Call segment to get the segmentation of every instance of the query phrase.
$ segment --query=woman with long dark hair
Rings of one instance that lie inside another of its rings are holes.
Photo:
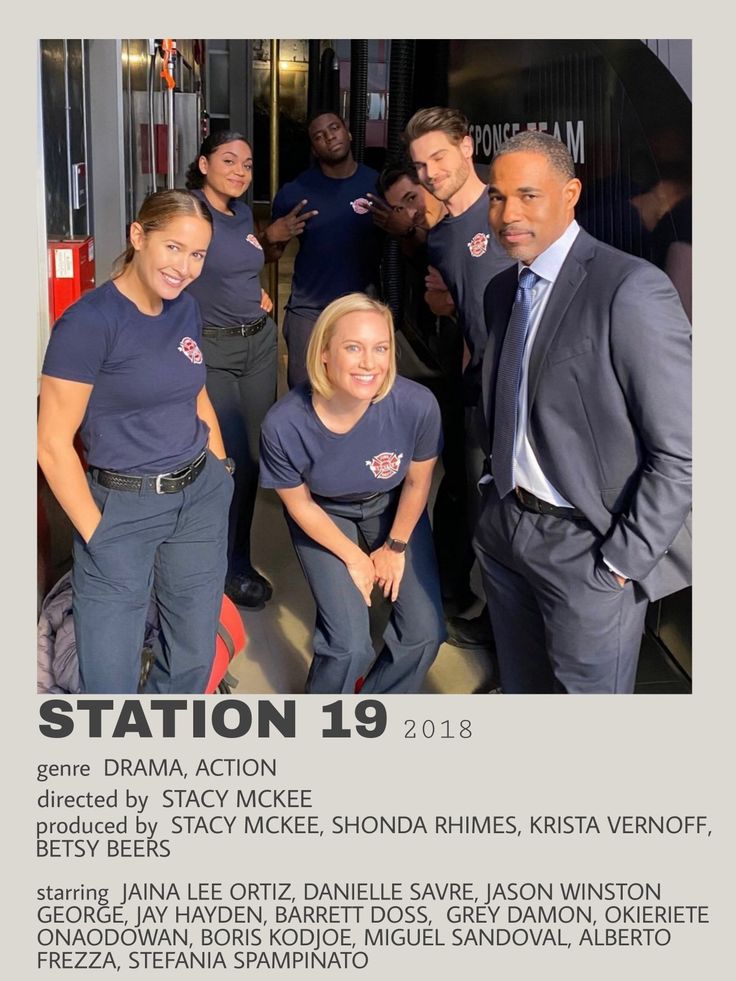
[[[235,487],[230,513],[226,594],[238,605],[254,610],[261,609],[272,594],[272,584],[254,568],[251,558],[251,529],[258,484],[259,439],[261,423],[276,396],[277,370],[277,326],[268,314],[274,305],[259,283],[265,257],[250,208],[240,200],[252,181],[253,157],[250,145],[238,131],[218,131],[205,138],[187,173],[187,185],[210,209],[214,222],[214,234],[202,275],[188,290],[199,302],[203,320],[203,352],[207,369],[207,388],[219,420],[225,445],[235,464]],[[299,234],[297,217],[290,215],[280,219],[285,235]]]
[[[73,611],[81,679],[86,693],[135,693],[138,689],[146,616],[153,590],[160,620],[162,651],[149,673],[146,692],[195,693],[204,691],[211,672],[225,575],[227,513],[233,486],[218,423],[205,388],[205,370],[200,344],[201,321],[197,305],[184,289],[200,275],[212,236],[210,212],[189,191],[171,190],[154,193],[145,201],[130,228],[128,249],[116,266],[111,279],[73,304],[53,327],[42,371],[39,423],[39,463],[55,496],[74,526]],[[86,473],[73,444],[79,429],[88,466]]]

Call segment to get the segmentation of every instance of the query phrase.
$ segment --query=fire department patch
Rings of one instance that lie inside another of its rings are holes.
[[[352,209],[358,214],[367,214],[371,209],[371,204],[369,200],[365,198],[360,198],[350,202]]]
[[[252,233],[247,235],[246,241],[258,249],[262,251],[262,247],[260,243],[256,237]]]
[[[377,455],[371,460],[366,460],[366,466],[368,466],[375,477],[379,479],[388,479],[395,475],[399,471],[403,454],[398,454],[391,452],[384,452]]]
[[[472,257],[479,257],[486,253],[490,236],[490,234],[478,233],[466,244]]]
[[[191,338],[187,336],[182,339],[179,345],[178,350],[184,354],[193,364],[201,364],[203,361],[203,356],[196,342]]]

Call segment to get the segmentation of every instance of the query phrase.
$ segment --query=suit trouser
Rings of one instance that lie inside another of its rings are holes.
[[[405,571],[383,635],[384,646],[377,657],[371,640],[368,607],[341,560],[307,536],[287,513],[286,517],[294,546],[316,603],[316,620],[314,638],[314,657],[306,683],[306,693],[352,693],[359,678],[365,677],[361,694],[416,692],[435,658],[445,633],[437,567],[429,519],[425,511],[414,529],[406,553]],[[345,503],[316,498],[342,532],[358,545],[361,535],[371,551],[382,544],[391,528],[400,492],[399,488],[365,503]]]
[[[306,352],[314,325],[320,311],[314,311],[314,317],[310,318],[286,307],[283,324],[283,333],[288,352],[287,371],[287,382],[290,389],[303,382],[307,381],[306,360]]]
[[[230,508],[228,540],[228,575],[248,574],[253,572],[251,557],[251,529],[258,487],[260,430],[263,419],[276,398],[277,372],[277,327],[269,317],[260,333],[247,337],[236,336],[202,337],[202,348],[207,368],[207,391],[216,413],[227,453],[235,461],[234,490]]]
[[[607,693],[632,693],[648,600],[631,581],[621,587],[600,556],[601,537],[587,522],[527,512],[521,508],[513,492],[500,501],[492,483],[487,491],[474,542],[482,573],[497,650],[502,689],[508,693],[592,692]]]
[[[92,494],[103,516],[88,544],[74,533],[73,613],[82,688],[89,693],[137,693],[146,616],[153,588],[159,615],[162,651],[151,669],[145,691],[161,693],[199,693],[204,691],[212,669],[226,567],[227,515],[233,484],[222,462],[209,453],[204,469],[193,483],[178,493],[164,494],[106,489],[87,476]]]

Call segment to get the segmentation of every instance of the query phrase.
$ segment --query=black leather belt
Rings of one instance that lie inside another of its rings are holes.
[[[553,516],[570,520],[585,520],[585,516],[582,511],[574,507],[564,507],[555,505],[538,498],[530,492],[518,486],[515,489],[515,494],[518,502],[523,509],[535,513]]]
[[[204,325],[202,329],[203,336],[208,337],[237,336],[251,336],[261,331],[265,325],[267,320],[267,315],[265,315],[255,320],[237,325],[223,326]]]
[[[366,504],[378,499],[391,491],[381,491],[370,495],[360,496],[349,496],[337,498],[328,498],[313,493],[312,498],[318,502],[330,503],[339,505],[344,504]],[[391,490],[396,490],[396,487]]]
[[[125,474],[115,471],[90,467],[90,473],[93,479],[102,486],[115,490],[130,491],[150,490],[158,494],[175,493],[180,491],[194,482],[205,466],[207,455],[206,448],[194,461],[171,473],[147,476],[141,476]]]

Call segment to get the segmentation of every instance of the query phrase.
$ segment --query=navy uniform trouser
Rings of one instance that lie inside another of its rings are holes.
[[[352,693],[359,678],[365,678],[360,694],[417,692],[446,635],[436,562],[429,519],[425,510],[415,528],[406,551],[405,571],[383,635],[383,647],[377,657],[371,640],[368,607],[341,560],[307,536],[286,513],[294,546],[316,603],[314,655],[306,683],[306,693]],[[362,535],[371,552],[384,543],[393,522],[400,488],[364,503],[347,503],[315,498],[346,536],[358,544]]]
[[[75,532],[73,578],[73,613],[82,687],[88,693],[137,693],[146,616],[153,589],[159,615],[162,654],[152,667],[145,692],[194,694],[204,692],[212,668],[226,569],[227,517],[233,483],[222,462],[208,452],[206,465],[195,481],[179,493],[159,494],[152,490],[131,491],[106,489],[88,476],[91,492],[103,516],[87,545]]]
[[[485,492],[484,503],[474,542],[482,574],[494,635],[503,693],[629,693],[633,691],[647,605],[646,597],[632,581],[621,587],[600,556],[601,537],[588,522],[524,511],[513,492],[500,501],[492,483]]]
[[[290,389],[308,380],[306,368],[306,354],[309,342],[319,311],[315,311],[313,319],[291,310],[287,305],[285,311],[283,325],[283,333],[288,352],[287,373],[287,382]]]
[[[439,563],[442,594],[445,599],[465,597],[470,591],[470,574],[475,558],[471,543],[471,527],[469,523],[467,506],[468,488],[464,450],[465,426],[459,373],[457,379],[449,372],[442,377],[420,380],[434,394],[440,406],[444,443],[441,457],[444,472],[436,493],[432,513],[432,524],[435,547]]]
[[[228,575],[248,574],[252,572],[251,551],[251,529],[258,487],[260,430],[264,417],[275,401],[277,380],[277,329],[273,320],[268,318],[262,330],[251,336],[202,337],[202,349],[207,369],[206,387],[217,416],[227,454],[235,460],[234,492],[230,508],[228,546]]]

